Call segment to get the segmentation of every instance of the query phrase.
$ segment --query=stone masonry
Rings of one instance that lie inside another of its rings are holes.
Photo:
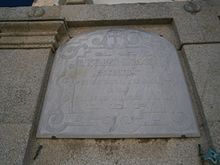
[[[43,164],[52,165],[95,165],[99,164],[130,165],[160,164],[171,165],[200,165],[204,164],[198,153],[198,143],[204,152],[210,147],[220,152],[220,115],[219,111],[220,105],[220,29],[220,7],[218,1],[197,1],[197,7],[187,11],[183,8],[187,2],[165,2],[161,3],[104,5],[98,4],[34,7],[0,8],[0,118],[0,165],[13,165],[30,164],[39,165]],[[56,50],[70,39],[85,32],[89,32],[110,27],[131,28],[155,33],[164,37],[174,45],[178,53],[192,100],[193,108],[200,129],[200,137],[194,138],[180,137],[182,138],[116,139],[46,139],[35,138],[48,81]]]

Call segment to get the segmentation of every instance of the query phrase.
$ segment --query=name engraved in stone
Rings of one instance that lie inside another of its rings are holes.
[[[75,37],[58,49],[53,66],[45,99],[37,136],[42,138],[55,136],[58,138],[124,138],[165,137],[198,136],[199,134],[194,115],[191,101],[177,53],[173,45],[163,38],[154,34],[132,29],[107,29],[105,30],[100,30]]]

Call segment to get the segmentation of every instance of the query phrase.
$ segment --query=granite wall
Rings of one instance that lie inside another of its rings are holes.
[[[220,150],[220,138],[219,140],[220,128],[219,116],[220,98],[219,84],[220,78],[220,19],[220,7],[207,2],[201,1],[199,3],[201,11],[191,13],[184,10],[185,2],[138,4],[108,5],[89,5],[41,7],[7,8],[0,9],[0,37],[0,142],[0,165],[39,164],[57,165],[80,164],[168,164],[187,164],[198,165],[203,163],[198,154],[197,144],[201,144],[203,151],[211,147]],[[148,139],[122,139],[118,140],[112,139],[107,140],[97,139],[36,139],[36,133],[47,83],[56,50],[60,45],[76,35],[86,31],[109,27],[109,26],[130,27],[156,33],[162,35],[172,43],[173,43],[178,51],[193,101],[194,111],[198,120],[201,136],[198,138],[186,138]]]

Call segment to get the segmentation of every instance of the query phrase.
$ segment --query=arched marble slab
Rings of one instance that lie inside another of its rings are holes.
[[[73,38],[58,49],[52,69],[46,94],[38,130],[37,137],[42,138],[46,138],[54,136],[58,138],[137,138],[164,137],[178,137],[185,136],[190,137],[199,136],[196,120],[193,112],[191,100],[180,63],[177,53],[173,45],[165,39],[155,34],[133,29],[123,29],[113,28],[82,34]]]

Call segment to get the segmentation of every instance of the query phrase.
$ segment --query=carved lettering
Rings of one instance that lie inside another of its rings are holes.
[[[38,130],[38,137],[47,137],[56,136],[57,138],[92,137],[100,138],[105,137],[168,137],[173,136],[177,137],[182,135],[191,136],[199,136],[192,108],[191,101],[185,81],[181,66],[175,48],[165,39],[155,34],[148,33],[141,31],[129,29],[106,29],[82,35],[72,39],[62,47],[58,49],[51,74]]]

